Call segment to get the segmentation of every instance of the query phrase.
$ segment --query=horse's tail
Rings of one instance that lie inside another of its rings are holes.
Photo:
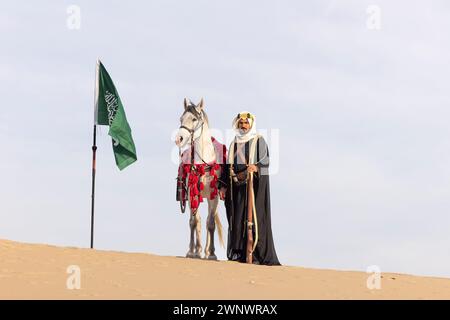
[[[215,218],[215,225],[216,223],[219,239],[219,241],[222,248],[225,248],[224,244],[223,235],[222,225],[220,219],[218,212],[219,211],[216,211]]]

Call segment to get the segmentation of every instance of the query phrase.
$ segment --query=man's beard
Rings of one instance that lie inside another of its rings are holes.
[[[239,129],[239,133],[242,135],[247,134],[245,133],[249,132],[249,129],[241,129],[243,128]]]

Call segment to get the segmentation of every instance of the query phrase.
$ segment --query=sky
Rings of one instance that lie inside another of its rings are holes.
[[[178,126],[185,96],[197,103],[203,96],[210,124],[219,140],[228,143],[225,134],[237,112],[248,110],[256,114],[258,128],[267,133],[272,160],[277,166],[270,177],[273,233],[279,260],[286,265],[330,269],[366,271],[369,266],[377,265],[381,271],[450,277],[450,126],[449,55],[450,5],[444,1],[329,0],[311,1],[149,1],[41,1],[37,4],[0,0],[0,96],[0,138],[3,143],[0,159],[0,238],[26,242],[88,248],[90,238],[91,164],[95,63],[100,58],[110,74],[121,96],[137,149],[138,161],[121,172],[116,168],[107,128],[101,128],[98,136],[95,232],[96,249],[151,253],[170,256],[185,256],[189,240],[189,214],[181,214],[175,196],[177,165],[172,156],[177,151],[172,140]],[[203,244],[206,238],[206,208],[202,206]],[[223,225],[227,227],[225,209],[221,202],[219,210]],[[217,245],[218,259],[226,259],[225,250]]]

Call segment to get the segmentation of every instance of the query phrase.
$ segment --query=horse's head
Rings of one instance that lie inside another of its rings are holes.
[[[191,139],[195,140],[199,138],[202,133],[203,126],[207,121],[206,115],[203,110],[204,103],[202,98],[200,102],[196,105],[189,100],[185,98],[184,101],[184,111],[180,118],[180,122],[181,124],[176,136],[175,141],[176,145],[181,148],[191,143]]]

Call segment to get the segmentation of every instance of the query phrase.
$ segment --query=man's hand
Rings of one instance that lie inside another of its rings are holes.
[[[256,165],[250,164],[252,165],[248,165],[248,172],[258,172],[258,167]]]
[[[219,191],[219,195],[221,200],[224,200],[225,199],[226,191],[227,189],[224,187],[222,187]]]

